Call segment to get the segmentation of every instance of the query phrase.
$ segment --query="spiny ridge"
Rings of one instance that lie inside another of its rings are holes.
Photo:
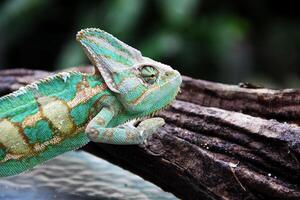
[[[56,74],[37,81],[23,87],[22,87],[16,91],[2,97],[0,97],[0,102],[2,102],[0,105],[0,113],[2,110],[6,110],[6,104],[4,103],[5,101],[8,103],[13,103],[14,105],[18,105],[24,103],[24,101],[28,100],[29,102],[30,98],[30,94],[29,96],[28,92],[37,92],[41,84],[44,84],[54,79],[61,78],[65,83],[69,77],[73,75],[79,74],[83,74],[80,72],[62,72],[57,74]]]

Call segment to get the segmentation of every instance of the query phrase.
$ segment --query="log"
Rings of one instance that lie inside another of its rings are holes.
[[[265,88],[257,88],[247,84],[236,86],[198,80],[188,77],[183,77],[182,91],[178,96],[176,101],[167,109],[156,115],[166,119],[166,125],[162,128],[149,139],[146,144],[135,146],[121,146],[91,143],[86,146],[84,150],[124,168],[150,181],[180,198],[187,199],[276,199],[300,199],[300,130],[298,117],[300,113],[300,90],[295,89],[273,90]],[[21,69],[0,71],[0,96],[13,91],[26,84],[51,74],[50,72]],[[91,68],[77,67],[72,70],[90,72]]]

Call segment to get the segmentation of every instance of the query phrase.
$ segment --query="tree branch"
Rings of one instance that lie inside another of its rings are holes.
[[[298,122],[297,117],[300,113],[300,91],[290,89],[284,90],[252,89],[210,82],[183,77],[182,92],[178,95],[178,99],[167,109],[157,115],[166,119],[167,124],[162,128],[150,139],[146,145],[132,146],[120,146],[90,143],[83,149],[133,172],[154,183],[181,198],[190,199],[300,199],[300,193],[300,127],[289,122]],[[17,88],[49,74],[42,71],[18,70],[0,71],[0,94],[4,94],[17,89]],[[75,68],[78,70],[91,71],[91,68]]]
[[[259,116],[270,119],[276,119],[285,122],[294,122],[299,124],[300,108],[300,90],[294,89],[273,90],[264,88],[247,88],[247,85],[243,86],[237,86],[198,80],[186,76],[183,77],[182,92],[177,98],[181,100],[194,103],[199,105],[222,108],[223,109],[246,113],[255,116]]]

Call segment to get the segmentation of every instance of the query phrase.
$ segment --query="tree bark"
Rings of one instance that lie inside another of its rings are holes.
[[[91,143],[83,149],[133,172],[150,181],[180,198],[189,199],[300,199],[300,129],[299,125],[300,107],[300,90],[293,89],[277,90],[262,88],[255,88],[248,84],[236,86],[222,84],[193,79],[189,77],[183,77],[182,89],[175,102],[167,109],[156,115],[165,118],[167,123],[143,145],[135,146],[121,146]],[[51,72],[16,69],[0,71],[0,96],[10,92],[35,80],[45,77]],[[91,68],[79,68],[74,70],[90,72]]]

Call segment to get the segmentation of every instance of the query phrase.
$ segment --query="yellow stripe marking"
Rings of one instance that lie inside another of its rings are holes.
[[[45,142],[41,144],[37,143],[34,146],[34,151],[37,152],[41,152],[46,146],[51,145],[55,145],[60,143],[63,139],[62,137],[58,136],[54,136],[52,139]]]
[[[41,97],[37,99],[38,102],[41,106],[41,110],[44,117],[48,119],[52,123],[54,127],[60,131],[63,135],[67,134],[71,134],[74,133],[75,127],[73,122],[69,114],[69,108],[65,102],[57,99],[53,97]]]
[[[55,145],[60,143],[63,139],[63,137],[59,136],[54,136],[51,140],[47,141],[42,144],[34,144],[33,151],[28,154],[26,154],[26,157],[34,156],[40,152],[44,151],[47,146],[51,145]],[[23,155],[24,157],[25,155],[16,154],[8,153],[4,159],[0,161],[0,163],[3,163],[9,160],[18,160],[22,159]],[[84,131],[84,128],[79,128],[76,133],[78,133]]]
[[[69,108],[73,108],[80,104],[87,102],[88,100],[94,96],[107,88],[106,84],[102,84],[101,86],[97,85],[96,87],[92,88],[86,88],[83,90],[78,91],[75,97],[71,101],[67,102],[67,106],[68,104]]]
[[[42,119],[43,119],[40,111],[39,110],[36,114],[28,116],[24,119],[22,123],[22,127],[23,129],[27,127],[31,127],[35,125],[36,122]]]
[[[136,105],[142,102],[146,96],[150,94],[154,91],[160,88],[158,87],[160,86],[153,86],[153,87],[147,90],[140,96],[136,99],[128,103],[131,104]]]
[[[22,137],[22,133],[18,132],[21,130],[8,120],[7,119],[3,119],[5,120],[0,121],[0,143],[1,143],[5,146],[9,153],[16,154],[26,154],[30,152],[31,150],[27,143],[26,142]]]
[[[67,102],[66,103],[70,109],[71,109],[79,105],[80,104],[85,102],[89,100],[90,98],[99,93],[107,88],[106,84],[102,84],[104,85],[93,87],[95,88],[85,88],[82,90],[78,91],[75,97],[71,101]],[[41,112],[39,110],[37,113],[26,117],[21,124],[22,128],[30,127],[34,126],[36,122],[43,119],[43,116]],[[51,97],[40,97],[38,100],[39,103],[45,105],[51,102],[52,101],[57,101],[57,98]]]

